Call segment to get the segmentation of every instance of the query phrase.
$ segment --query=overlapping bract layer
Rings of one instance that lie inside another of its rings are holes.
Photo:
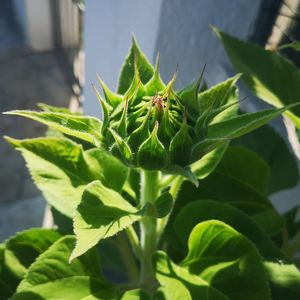
[[[176,73],[168,83],[164,84],[159,74],[159,55],[154,69],[145,59],[134,39],[127,61],[131,59],[133,66],[133,75],[131,83],[127,88],[126,92],[119,94],[110,91],[103,81],[98,77],[99,82],[102,87],[105,99],[104,100],[96,89],[96,93],[102,107],[104,119],[102,129],[105,147],[127,164],[150,170],[161,170],[172,171],[188,167],[193,162],[199,159],[204,155],[193,154],[194,149],[207,135],[208,124],[217,116],[237,102],[228,103],[229,95],[235,94],[236,90],[234,85],[238,77],[230,81],[227,92],[210,99],[199,95],[198,91],[202,81],[203,71],[198,81],[177,92],[173,89],[176,78]],[[119,92],[126,89],[123,85]]]

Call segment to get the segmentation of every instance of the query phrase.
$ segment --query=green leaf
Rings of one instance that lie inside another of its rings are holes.
[[[197,188],[198,184],[198,180],[194,173],[192,171],[189,166],[183,167],[181,167],[177,165],[171,165],[162,171],[165,172],[167,174],[174,174],[179,175],[183,177],[187,180],[194,184]]]
[[[98,147],[101,143],[102,138],[101,133],[101,128],[102,124],[100,120],[93,117],[62,113],[58,112],[43,112],[20,110],[15,110],[13,111],[5,112],[5,114],[23,116],[41,123],[50,127],[65,134],[81,139],[94,145]]]
[[[202,278],[191,273],[186,269],[172,262],[164,252],[160,251],[155,254],[154,259],[155,264],[156,268],[156,276],[159,282],[166,289],[163,289],[166,298],[157,298],[160,299],[179,299],[177,300],[186,299],[195,299],[208,300],[212,299],[217,300],[228,300],[230,299],[217,290],[204,280]]]
[[[183,283],[176,279],[170,277],[164,276],[159,276],[159,280],[161,284],[161,287],[159,287],[155,294],[153,298],[155,300],[181,300],[183,299],[188,300],[192,300],[191,294],[190,293]]]
[[[228,204],[211,200],[206,200],[203,199],[191,202],[182,208],[176,217],[173,224],[178,237],[182,244],[182,245],[186,245],[189,235],[192,230],[198,223],[209,220],[214,219],[221,221],[229,225],[252,241],[256,246],[262,256],[268,260],[272,260],[285,259],[282,253],[279,249],[262,229],[250,218],[244,213]]]
[[[283,219],[275,210],[267,198],[254,189],[246,183],[239,181],[232,177],[215,171],[203,180],[199,180],[199,185],[196,189],[192,184],[185,182],[179,192],[173,211],[173,215],[176,215],[185,204],[202,199],[210,199],[227,203],[243,211],[262,227],[269,235],[273,235],[279,232],[283,225]]]
[[[192,171],[195,176],[199,179],[203,179],[209,175],[217,166],[221,160],[224,154],[228,147],[229,143],[224,143],[224,144],[218,147],[212,151],[203,156],[201,159],[193,163],[191,166]]]
[[[162,218],[166,216],[171,212],[173,205],[173,199],[170,193],[168,192],[164,192],[166,193],[162,193],[155,201],[154,204],[158,218]]]
[[[215,117],[214,118],[211,123],[221,122],[237,115],[238,105],[233,105],[231,104],[237,104],[238,95],[238,91],[235,85],[240,76],[239,74],[231,78],[214,86],[207,90],[198,94],[198,97],[201,109],[206,110],[210,108],[216,101],[224,105],[232,105],[231,107],[226,109]],[[198,179],[202,179],[206,177],[214,170],[221,160],[230,142],[224,142],[222,145],[207,153],[200,159],[194,162],[191,166],[192,171]]]
[[[67,114],[79,115],[83,115],[81,113],[77,112],[73,112],[69,109],[65,107],[60,107],[54,106],[44,103],[37,103],[37,107],[46,112],[55,112]]]
[[[99,181],[94,181],[87,186],[83,193],[81,201],[77,208],[74,219],[74,229],[77,239],[76,247],[72,253],[70,260],[71,260],[83,254],[98,243],[102,239],[111,237],[135,222],[141,217],[137,214],[138,210],[130,204],[118,193],[106,187]]]
[[[300,41],[293,41],[293,42],[279,46],[277,49],[279,50],[288,49],[286,48],[291,48],[296,51],[300,51]]]
[[[224,155],[222,160],[217,169],[218,172],[223,174],[234,178],[239,181],[241,181],[252,187],[254,189],[264,195],[268,194],[267,193],[270,174],[270,169],[266,162],[255,153],[245,148],[239,147],[229,147]]]
[[[22,279],[27,269],[35,260],[38,256],[49,248],[55,241],[62,236],[54,230],[35,228],[37,229],[32,229],[21,232],[10,238],[0,245],[0,284],[1,288],[0,299],[8,299],[15,291],[17,286]],[[2,298],[4,294],[5,292],[6,298]]]
[[[48,250],[38,257],[36,261],[32,264],[23,280],[18,288],[18,293],[11,300],[27,299],[26,294],[33,295],[32,299],[63,299],[67,300],[102,299],[112,299],[115,295],[114,288],[103,279],[100,275],[100,263],[96,251],[90,251],[80,258],[75,260],[70,265],[68,261],[70,254],[75,244],[75,238],[72,236],[65,236],[60,239],[51,246]]]
[[[46,138],[42,138],[19,140],[6,138],[9,143],[22,153],[34,181],[38,187],[43,193],[48,202],[59,211],[66,216],[72,217],[75,209],[79,202],[84,188],[87,184],[96,179],[100,179],[106,185],[120,191],[128,175],[128,169],[118,160],[101,148],[93,149],[84,152],[81,146],[67,139],[51,137]]]
[[[300,70],[289,60],[263,48],[257,45],[242,41],[216,29],[213,29],[221,40],[230,59],[237,71],[243,73],[242,79],[254,94],[268,103],[276,107],[280,107],[298,102],[300,99],[300,91],[299,87],[300,77]],[[295,107],[289,107],[290,111],[284,113],[291,118],[297,128],[300,128],[300,106]]]
[[[210,125],[208,128],[208,133],[204,141],[202,141],[195,145],[192,151],[192,160],[196,161],[204,155],[226,142],[232,139],[237,138],[250,132],[262,126],[271,120],[277,117],[282,113],[288,109],[295,105],[290,106],[278,109],[273,109],[261,111],[254,113],[249,113],[237,116],[227,120],[214,124]]]
[[[1,300],[5,300],[9,299],[9,298],[14,292],[7,284],[0,279],[0,292],[1,290],[0,298]]]
[[[127,178],[129,173],[129,169],[122,163],[116,158],[110,154],[105,150],[101,148],[91,149],[84,152],[88,160],[89,167],[93,175],[93,180],[100,179],[103,184],[108,187],[117,191],[121,191],[124,184]]]
[[[188,268],[190,272],[198,275],[227,296],[233,300],[238,300],[243,299],[248,300],[262,300],[271,299],[268,283],[261,257],[253,244],[245,237],[223,222],[214,220],[203,222],[195,226],[190,235],[188,244],[189,248],[189,252],[182,265]]]
[[[143,291],[144,290],[138,289],[133,289],[135,290],[130,290],[124,293],[120,299],[121,300],[151,300],[150,296]]]
[[[285,299],[294,300],[298,300],[300,297],[300,271],[293,265],[286,265],[281,263],[265,262],[264,264],[269,278],[271,282],[270,288],[271,286],[272,299],[277,300],[287,300]]]
[[[288,233],[289,239],[291,239],[295,237],[298,232],[300,232],[300,221],[298,217],[298,211],[300,211],[300,206],[298,205],[295,206],[286,212],[284,213],[285,223],[286,228]]]
[[[146,84],[151,78],[154,72],[153,68],[146,57],[142,52],[140,48],[137,43],[136,39],[132,36],[132,42],[131,47],[123,65],[119,76],[118,91],[119,94],[124,94],[129,88],[131,84],[134,77],[134,65],[136,60],[137,65],[141,80],[143,84]]]
[[[255,152],[267,162],[271,170],[270,179],[268,190],[268,194],[270,194],[283,189],[288,189],[298,184],[299,176],[296,158],[290,151],[282,137],[269,126],[266,125],[248,134],[237,139],[232,143],[235,145],[243,146]]]

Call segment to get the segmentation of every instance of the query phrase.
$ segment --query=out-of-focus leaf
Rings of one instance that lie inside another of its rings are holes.
[[[269,185],[268,190],[268,194],[274,193],[280,190],[290,188],[296,185],[299,179],[297,163],[295,156],[291,153],[283,139],[270,126],[266,125],[252,132],[233,141],[233,145],[243,146],[255,152],[265,160],[271,169]]]
[[[230,59],[237,71],[243,73],[242,79],[255,95],[272,105],[278,107],[298,102],[300,99],[300,89],[299,85],[300,79],[300,70],[289,60],[273,52],[266,50],[259,46],[251,43],[242,41],[227,34],[217,29],[213,29],[221,40]],[[297,128],[300,128],[300,106],[290,107],[288,111],[284,113],[291,118]]]
[[[241,181],[250,186],[257,191],[264,195],[267,193],[268,185],[269,183],[270,171],[269,167],[265,161],[253,152],[245,148],[239,147],[229,147],[225,153],[222,160],[218,166],[216,171],[230,177],[232,177],[239,181]]]
[[[270,286],[272,295],[272,299],[277,300],[296,300],[300,299],[300,271],[293,265],[288,265],[281,262],[276,263],[270,262],[265,262],[264,265],[271,283]]]

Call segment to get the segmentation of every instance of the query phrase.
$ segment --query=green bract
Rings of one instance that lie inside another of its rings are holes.
[[[158,71],[159,61],[159,56],[154,69],[142,54],[134,39],[128,60],[133,64],[133,76],[130,84],[120,90],[125,92],[121,94],[116,94],[109,90],[102,80],[98,78],[103,90],[105,99],[96,91],[97,95],[102,107],[104,119],[102,129],[104,147],[130,166],[142,168],[148,170],[159,170],[170,171],[187,167],[192,163],[201,158],[204,154],[192,154],[199,144],[204,141],[208,133],[208,126],[213,119],[231,106],[228,102],[228,94],[235,90],[234,84],[237,79],[232,80],[225,91],[213,99],[198,97],[198,93],[203,73],[195,84],[190,85],[176,93],[174,89],[176,74],[166,85],[162,81]],[[149,66],[141,76],[143,68],[139,68],[141,61]]]

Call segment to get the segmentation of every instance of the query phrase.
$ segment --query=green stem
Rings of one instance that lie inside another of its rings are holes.
[[[156,287],[155,272],[152,262],[152,255],[156,252],[157,248],[157,221],[155,217],[149,216],[144,216],[141,220],[140,226],[141,232],[141,270],[140,283],[141,287],[152,293]],[[143,207],[146,203],[155,201],[159,195],[159,187],[160,173],[157,171],[141,171],[141,206]]]

